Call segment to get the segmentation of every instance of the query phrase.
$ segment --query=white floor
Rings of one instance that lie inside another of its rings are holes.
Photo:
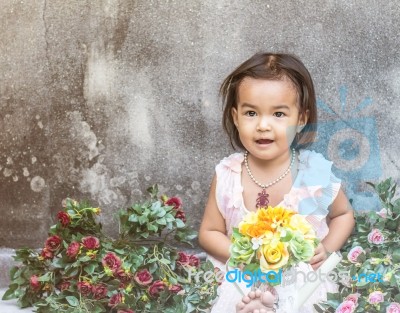
[[[1,300],[2,297],[6,290],[7,289],[0,289],[0,312],[3,313],[28,313],[33,312],[31,308],[20,309],[17,305],[17,301],[15,300],[9,300],[5,301]]]

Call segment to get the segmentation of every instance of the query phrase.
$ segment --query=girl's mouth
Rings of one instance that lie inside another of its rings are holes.
[[[259,144],[269,144],[273,142],[273,140],[267,139],[260,139],[255,141]]]

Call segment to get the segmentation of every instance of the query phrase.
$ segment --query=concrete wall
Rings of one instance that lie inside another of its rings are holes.
[[[318,149],[334,160],[342,174],[351,171],[351,164],[346,164],[355,152],[368,166],[353,174],[350,192],[362,205],[366,198],[357,194],[365,189],[362,181],[380,179],[390,176],[399,178],[399,144],[400,60],[398,35],[400,23],[400,8],[397,1],[223,1],[167,1],[98,0],[94,1],[60,0],[1,0],[0,17],[0,246],[15,248],[25,245],[41,246],[63,198],[89,199],[103,208],[103,224],[111,233],[116,226],[112,218],[114,211],[141,198],[150,184],[159,183],[162,191],[183,197],[192,226],[198,227],[207,196],[214,165],[232,151],[220,126],[221,108],[216,92],[222,79],[236,66],[257,51],[268,50],[295,53],[304,61],[314,78],[321,109],[319,113],[322,124]],[[357,130],[361,135],[358,148],[351,139]],[[329,141],[332,135],[327,129],[336,131],[336,142]],[[338,155],[333,148],[347,149],[352,148]]]

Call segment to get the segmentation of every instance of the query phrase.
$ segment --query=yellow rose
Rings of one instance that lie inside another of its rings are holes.
[[[296,214],[292,216],[288,226],[292,229],[300,231],[304,236],[307,239],[311,239],[316,237],[315,232],[311,225],[305,218],[305,217],[299,214]]]
[[[261,250],[259,257],[260,261],[260,267],[263,272],[266,272],[272,270],[276,270],[281,268],[288,263],[289,257],[289,253],[287,249],[287,243],[278,242],[277,244],[269,245],[264,245]]]

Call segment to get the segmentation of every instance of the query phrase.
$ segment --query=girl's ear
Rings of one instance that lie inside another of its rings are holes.
[[[297,133],[300,133],[303,128],[304,128],[307,123],[309,115],[309,110],[304,111],[306,112],[301,113],[299,117],[297,129]]]
[[[233,120],[234,123],[237,128],[238,126],[238,113],[236,108],[234,106],[231,111],[232,116]]]

